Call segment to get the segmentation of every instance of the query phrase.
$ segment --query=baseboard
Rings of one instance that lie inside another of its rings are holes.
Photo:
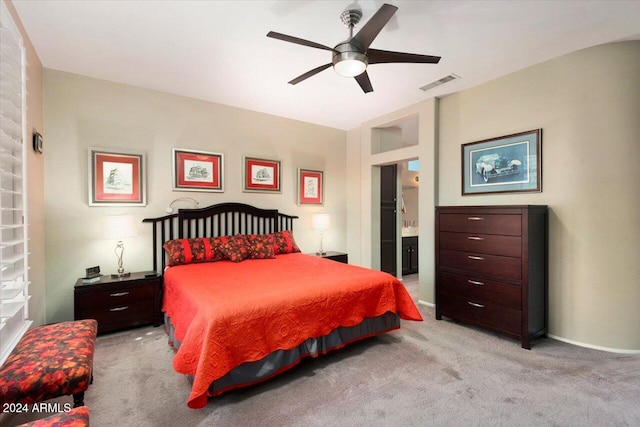
[[[421,300],[418,300],[418,304],[423,305],[430,307],[435,308],[435,304]]]
[[[612,353],[625,354],[636,355],[640,355],[640,350],[630,349],[621,349],[598,346],[568,339],[551,334],[547,334],[548,337],[559,341],[578,346],[593,349]],[[418,300],[418,304],[434,308],[435,304],[422,300]]]
[[[547,334],[548,337],[556,340],[570,344],[592,349],[614,353],[636,355],[640,355],[640,350],[624,349],[611,348],[594,345],[576,341],[557,336],[551,334]]]

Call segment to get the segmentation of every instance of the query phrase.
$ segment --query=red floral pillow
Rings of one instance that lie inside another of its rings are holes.
[[[241,262],[249,257],[249,246],[245,235],[238,234],[234,236],[223,236],[219,238],[220,240],[219,248],[226,258],[234,262]]]
[[[219,238],[193,238],[189,239],[179,239],[168,241],[162,246],[168,255],[167,265],[172,266],[184,264],[205,262],[222,261],[225,257],[224,253],[220,250],[220,245]]]
[[[256,259],[264,259],[275,258],[274,247],[274,240],[273,235],[269,234],[265,234],[259,235],[254,234],[250,235],[246,235],[247,245],[248,243],[249,258]]]
[[[272,234],[274,241],[274,252],[276,255],[281,254],[286,254],[291,253],[300,252],[299,246],[298,248],[293,237],[292,231],[288,230],[277,232]]]

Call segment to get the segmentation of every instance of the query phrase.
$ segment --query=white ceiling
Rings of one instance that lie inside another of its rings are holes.
[[[308,0],[304,1],[155,1],[151,0],[129,1],[12,0],[44,67],[172,93],[343,129],[353,129],[366,121],[434,96],[443,96],[582,48],[624,39],[640,39],[640,1],[386,1],[399,7],[398,11],[372,44],[372,48],[442,56],[440,64],[374,64],[367,69],[375,92],[364,94],[354,79],[338,76],[331,68],[295,86],[286,82],[313,68],[331,61],[331,52],[284,42],[265,37],[270,30],[317,42],[332,47],[347,38],[347,30],[339,20],[341,11],[355,5],[363,11],[362,26],[384,2],[375,0],[345,1]],[[459,75],[460,79],[426,92],[418,88],[452,73]]]

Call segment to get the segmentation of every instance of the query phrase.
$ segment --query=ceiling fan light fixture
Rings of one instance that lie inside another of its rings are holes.
[[[337,74],[346,77],[356,77],[363,73],[367,67],[367,59],[365,55],[358,52],[344,52],[334,55],[333,60],[333,67]]]
[[[346,77],[354,77],[356,81],[364,93],[374,92],[367,72],[368,64],[399,63],[424,63],[437,64],[441,58],[437,56],[433,56],[374,49],[370,49],[370,45],[397,11],[398,7],[384,3],[359,30],[357,34],[353,34],[354,27],[362,17],[362,12],[357,6],[357,0],[353,5],[356,9],[347,9],[341,15],[341,21],[349,30],[349,38],[332,48],[322,44],[292,36],[271,31],[266,36],[287,42],[333,52],[332,62],[324,64],[304,73],[287,83],[295,85],[323,71],[332,66],[337,74]]]

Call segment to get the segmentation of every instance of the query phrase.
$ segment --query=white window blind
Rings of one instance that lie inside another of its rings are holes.
[[[22,39],[3,1],[0,19],[0,205],[0,364],[3,363],[32,322],[28,320],[29,283],[28,272],[26,174],[26,84],[25,53]]]

